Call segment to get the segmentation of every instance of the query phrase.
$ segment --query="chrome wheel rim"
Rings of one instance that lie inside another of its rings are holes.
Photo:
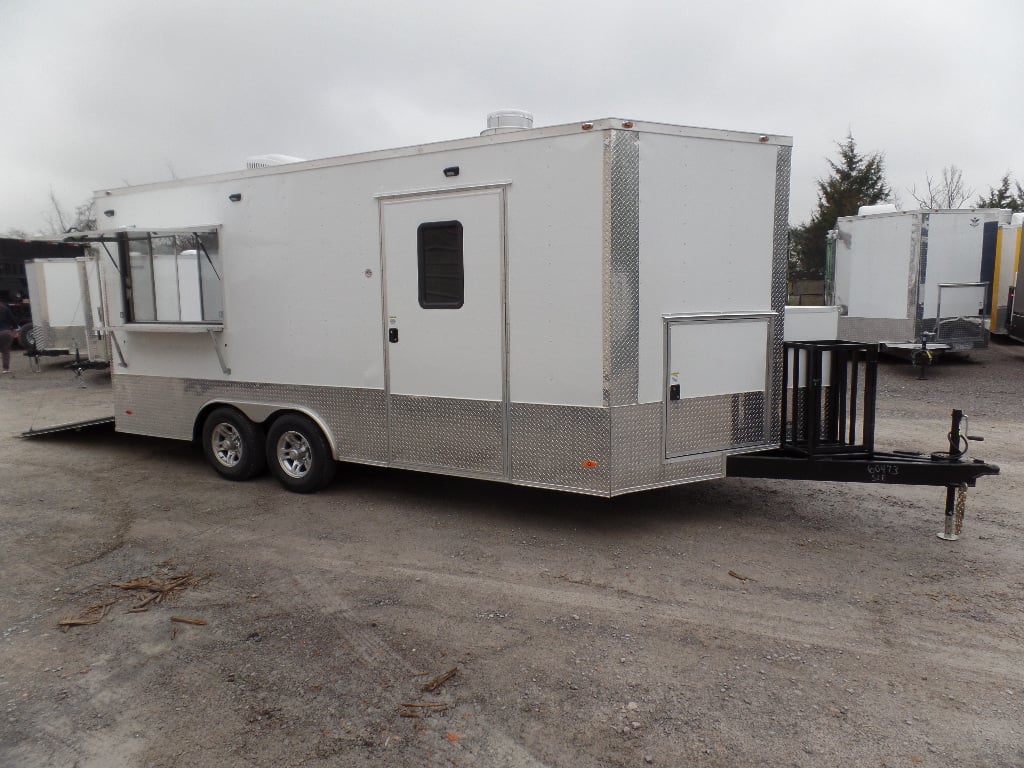
[[[236,467],[242,459],[242,440],[239,432],[234,426],[228,423],[220,423],[212,430],[211,441],[214,455],[219,463],[226,467]]]
[[[284,473],[290,477],[300,479],[306,476],[312,468],[312,452],[311,447],[306,437],[297,431],[287,431],[282,434],[277,441],[276,452],[278,463]]]

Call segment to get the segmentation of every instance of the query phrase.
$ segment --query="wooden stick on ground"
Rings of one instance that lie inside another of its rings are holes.
[[[421,690],[425,692],[434,692],[444,683],[458,672],[458,667],[453,667],[453,668],[439,675],[421,687]]]

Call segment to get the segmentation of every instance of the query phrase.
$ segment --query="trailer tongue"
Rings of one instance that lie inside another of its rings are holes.
[[[781,402],[781,447],[761,452],[730,455],[727,460],[727,475],[733,477],[942,486],[946,487],[945,526],[939,537],[949,541],[958,539],[966,506],[966,487],[974,487],[979,477],[999,474],[999,467],[979,460],[965,460],[969,441],[983,439],[965,433],[960,426],[968,419],[961,410],[952,410],[947,450],[928,455],[904,451],[887,453],[874,450],[874,432],[878,345],[847,342],[785,342],[784,377],[791,384]]]

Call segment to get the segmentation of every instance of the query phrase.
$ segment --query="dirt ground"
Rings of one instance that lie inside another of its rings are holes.
[[[878,448],[942,451],[953,406],[970,414],[970,431],[985,436],[970,452],[1003,468],[970,491],[962,540],[941,541],[943,488],[726,479],[606,500],[368,467],[344,466],[330,489],[308,498],[287,493],[268,477],[237,485],[218,478],[193,445],[94,431],[27,440],[19,432],[62,418],[87,418],[108,410],[105,374],[86,371],[84,389],[56,361],[31,374],[26,358],[15,356],[15,374],[0,381],[0,767],[443,766],[1024,766],[1024,503],[1024,346],[995,344],[967,361],[936,366],[922,382],[904,362],[882,365]],[[112,586],[144,577],[165,593]],[[57,622],[76,617],[100,621],[61,632]],[[154,598],[146,611],[130,612],[144,594]]]

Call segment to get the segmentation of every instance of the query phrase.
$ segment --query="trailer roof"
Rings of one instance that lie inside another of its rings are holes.
[[[724,130],[613,118],[604,118],[598,120],[586,121],[436,142],[391,149],[380,150],[222,173],[184,179],[97,190],[96,197],[112,196],[144,189],[171,187],[197,183],[210,183],[262,176],[292,173],[311,169],[367,162],[383,159],[422,154],[429,152],[444,152],[473,147],[549,138],[586,132],[619,130],[747,143],[758,143],[780,146],[792,146],[792,136]]]
[[[881,219],[892,217],[926,214],[931,215],[951,215],[982,214],[989,215],[1010,214],[1010,210],[998,208],[968,208],[946,209],[915,208],[911,209],[852,215],[838,217],[836,222],[844,222]]]

